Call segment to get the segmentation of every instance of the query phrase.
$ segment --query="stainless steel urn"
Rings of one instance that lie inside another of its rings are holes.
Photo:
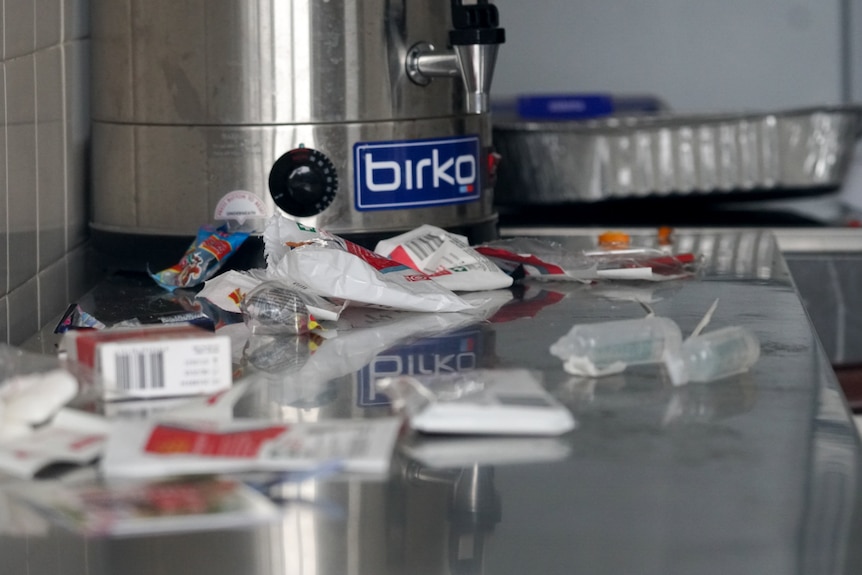
[[[301,222],[347,236],[390,234],[427,223],[480,235],[494,235],[496,216],[493,206],[493,155],[487,98],[498,45],[505,40],[495,7],[484,0],[464,5],[459,0],[253,0],[93,0],[92,5],[92,130],[93,204],[91,228],[103,246],[116,247],[122,238],[144,239],[193,236],[200,225],[211,222],[228,192],[243,191],[250,210],[279,210]]]

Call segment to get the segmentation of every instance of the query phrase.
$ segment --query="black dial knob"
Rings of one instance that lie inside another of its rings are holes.
[[[287,152],[274,163],[269,176],[270,193],[276,205],[289,215],[300,217],[314,216],[324,210],[333,202],[338,186],[337,170],[327,156],[316,150],[309,148],[298,148]]]

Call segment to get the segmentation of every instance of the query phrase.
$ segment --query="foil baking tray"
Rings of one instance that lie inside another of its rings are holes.
[[[495,192],[498,205],[553,204],[642,197],[697,196],[740,199],[741,194],[776,195],[833,190],[840,187],[862,126],[862,107],[846,106],[842,107],[797,109],[763,114],[673,115],[614,117],[586,121],[540,122],[504,120],[494,124],[494,145],[502,156]]]

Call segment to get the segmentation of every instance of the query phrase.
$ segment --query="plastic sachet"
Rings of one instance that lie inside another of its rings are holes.
[[[741,326],[730,326],[706,333],[702,333],[710,322],[720,300],[716,299],[687,339],[683,341],[681,346],[667,354],[664,359],[665,366],[673,385],[679,386],[692,382],[706,382],[721,379],[747,371],[760,357],[760,343],[752,332]]]
[[[57,463],[81,464],[90,462],[100,454],[105,438],[105,421],[101,416],[74,409],[73,406],[95,399],[96,378],[89,370],[77,363],[63,360],[53,356],[27,352],[11,346],[0,344],[0,472],[19,477],[29,478],[45,467]]]
[[[90,314],[84,311],[79,304],[72,304],[69,305],[55,328],[54,333],[61,334],[72,329],[104,329],[106,325]]]
[[[184,288],[196,286],[213,276],[249,236],[249,232],[240,231],[230,232],[226,225],[216,228],[210,225],[200,226],[196,237],[177,264],[156,273],[149,273],[156,283],[168,291],[172,291],[178,288]]]
[[[573,375],[597,377],[623,372],[630,365],[661,363],[667,354],[677,350],[681,346],[682,338],[680,327],[671,319],[651,315],[644,318],[575,325],[569,331],[550,346],[550,353],[564,361],[564,371]]]
[[[32,432],[35,427],[45,423],[86,389],[93,385],[92,374],[82,367],[72,363],[61,361],[57,357],[27,352],[11,346],[0,344],[0,438],[26,435]]]
[[[758,360],[760,353],[759,342],[752,332],[742,326],[730,326],[691,337],[684,341],[679,349],[665,357],[665,364],[672,383],[677,386],[683,385],[689,382],[707,382],[717,380],[748,371]]]
[[[512,284],[512,277],[503,272],[495,263],[469,246],[466,238],[431,225],[423,225],[409,232],[378,242],[375,252],[429,275],[436,282],[454,291],[476,291],[506,288]]]
[[[571,412],[543,388],[536,373],[523,369],[478,369],[469,371],[423,376],[404,375],[377,379],[376,388],[391,398],[394,409],[407,417],[411,428],[425,433],[446,434],[507,435],[558,435],[574,429],[576,424]]]
[[[526,278],[545,280],[567,280],[588,282],[605,279],[628,280],[663,281],[692,276],[697,272],[700,260],[692,253],[674,254],[659,248],[647,247],[614,247],[585,250],[571,250],[556,242],[535,238],[512,238],[486,243],[474,249],[488,258],[517,281]]]
[[[264,495],[239,480],[215,476],[194,476],[145,481],[105,481],[95,479],[84,482],[68,482],[53,480],[34,482],[22,482],[5,488],[15,499],[25,503],[57,524],[88,537],[120,537],[153,534],[183,533],[242,527],[271,521],[279,516],[278,508]]]
[[[325,297],[336,298],[360,305],[412,311],[433,312],[455,312],[471,309],[471,305],[450,290],[431,280],[429,276],[325,231],[306,226],[277,214],[271,218],[264,232],[265,253],[269,275],[282,281],[291,288],[301,292],[307,291]]]
[[[206,281],[204,287],[196,294],[196,298],[204,299],[220,309],[232,313],[241,313],[240,305],[245,296],[260,285],[269,280],[265,269],[242,271],[228,270]],[[336,321],[343,310],[345,306],[344,302],[335,302],[306,290],[293,290],[300,297],[315,321]]]
[[[220,473],[269,472],[294,471],[304,472],[332,468],[333,463],[346,473],[386,474],[390,468],[393,450],[403,422],[400,418],[390,417],[359,420],[337,419],[308,422],[285,423],[279,420],[238,418],[231,421],[191,421],[184,418],[174,420],[164,417],[151,420],[117,420],[113,422],[104,454],[100,462],[100,470],[108,478],[137,478]]]
[[[75,464],[79,465],[92,463],[102,453],[107,437],[109,424],[105,418],[99,415],[72,408],[64,407],[51,416],[49,421],[33,428],[26,434],[0,439],[0,472],[23,478],[31,478],[45,468],[55,464]]]
[[[671,319],[656,316],[651,312],[646,318],[576,325],[550,346],[550,352],[564,361],[563,370],[573,375],[584,377],[599,377],[622,372],[630,365],[662,363],[673,385],[680,386],[692,382],[707,382],[721,379],[747,371],[759,360],[760,343],[751,331],[741,326],[729,326],[702,334],[709,323],[718,304],[716,299],[689,336],[683,340],[679,326]]]
[[[265,335],[292,334],[303,334],[309,332],[310,316],[309,311],[300,294],[277,281],[267,281],[254,288],[240,301],[240,308],[245,322],[252,334]]]

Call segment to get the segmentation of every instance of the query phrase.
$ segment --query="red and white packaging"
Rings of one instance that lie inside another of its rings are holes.
[[[469,246],[466,238],[431,225],[423,225],[409,232],[378,242],[375,251],[384,256],[427,274],[436,282],[454,291],[478,291],[499,289],[509,287],[513,281],[511,277],[505,273],[492,261]]]
[[[329,420],[310,423],[287,423],[265,420],[250,419],[221,422],[207,422],[183,420],[115,421],[100,466],[107,477],[151,477],[175,475],[267,471],[310,471],[335,465],[344,472],[382,474],[389,470],[393,449],[402,424],[400,417],[360,420]]]
[[[325,231],[306,226],[282,216],[273,216],[264,233],[264,240],[268,274],[283,281],[290,288],[302,292],[310,292],[320,296],[342,300],[364,306],[424,312],[455,312],[469,310],[472,306],[450,290],[435,282],[428,275],[375,253],[361,246]]]
[[[72,409],[64,408],[47,424],[38,428],[30,434],[0,441],[0,471],[17,477],[30,478],[47,466],[58,463],[85,464],[92,462],[102,453],[109,425],[107,421],[100,416]]]
[[[134,328],[113,328],[102,330],[75,330],[65,333],[59,348],[70,359],[92,368],[100,379],[106,400],[182,396],[213,393],[230,387],[232,382],[231,343],[229,337],[216,334],[192,325],[154,325]]]
[[[279,508],[264,495],[236,480],[224,477],[189,477],[150,481],[103,482],[95,480],[85,482],[33,481],[24,482],[11,486],[8,491],[15,501],[27,504],[29,508],[55,523],[89,537],[119,537],[152,534],[182,533],[249,526],[270,521],[280,516]]]
[[[572,251],[557,242],[535,238],[523,238],[519,237],[493,241],[476,247],[476,251],[488,258],[507,273],[518,279],[527,277],[540,280],[570,280],[588,283],[598,280],[665,281],[693,276],[699,264],[697,255],[690,253],[670,254],[658,248],[640,247]]]

